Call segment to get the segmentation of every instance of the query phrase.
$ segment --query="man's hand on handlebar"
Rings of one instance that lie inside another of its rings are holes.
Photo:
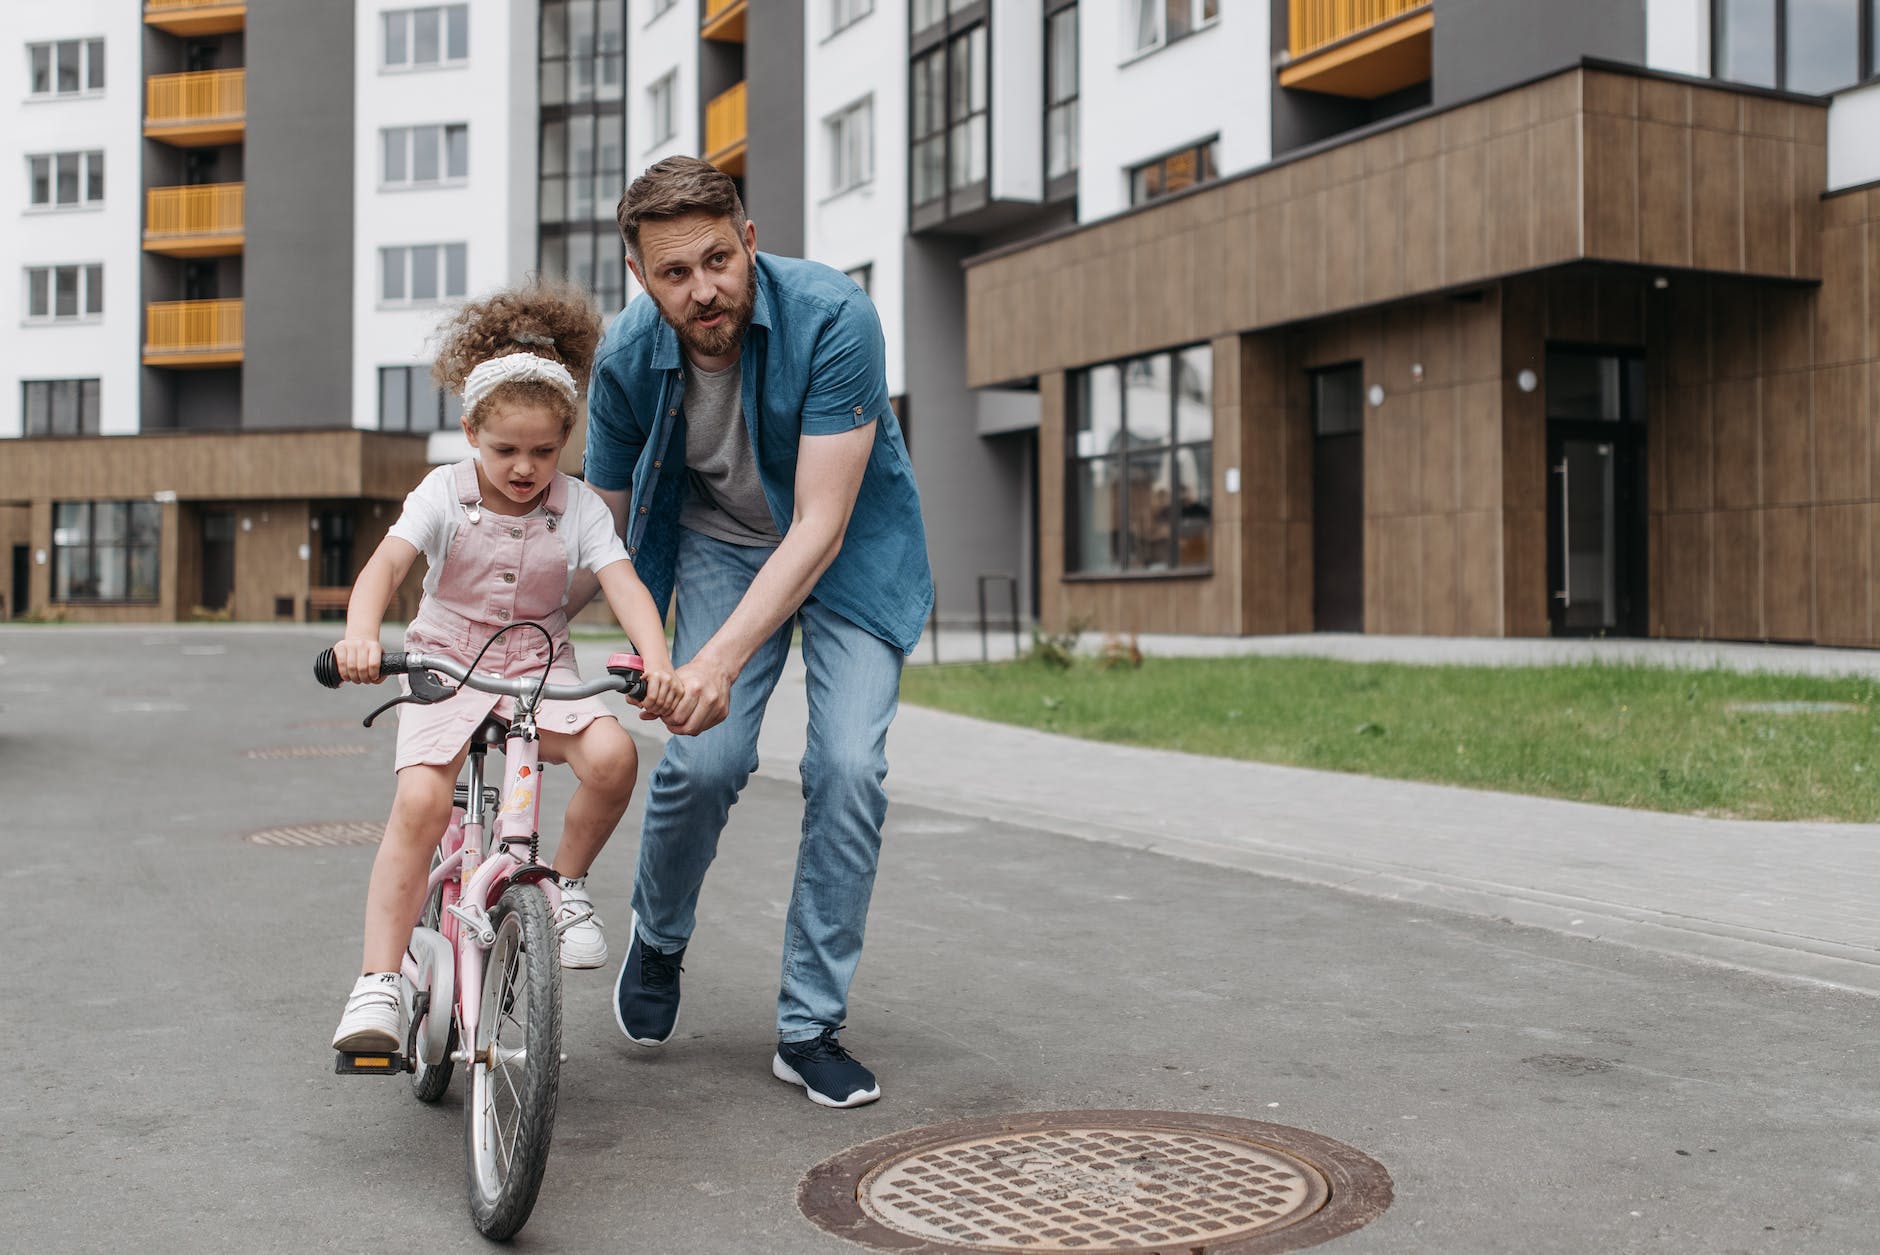
[[[378,640],[346,639],[338,642],[332,650],[341,679],[348,682],[364,684],[378,684],[385,678],[381,675],[382,646]]]

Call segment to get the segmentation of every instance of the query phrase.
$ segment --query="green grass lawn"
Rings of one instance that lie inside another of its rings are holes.
[[[1880,821],[1880,684],[1871,679],[1822,679],[1608,665],[1519,668],[1430,667],[1290,658],[1146,659],[1141,666],[1104,669],[1082,658],[1067,671],[1030,660],[1009,664],[909,668],[903,675],[904,701],[1079,737],[1233,758],[1548,796],[1654,810],[1756,819]],[[1746,703],[1835,703],[1834,710],[1787,713],[1742,709]]]

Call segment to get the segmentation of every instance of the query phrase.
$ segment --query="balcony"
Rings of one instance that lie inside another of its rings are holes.
[[[1376,99],[1430,80],[1434,12],[1430,0],[1289,0],[1289,56],[1279,73],[1280,86],[1358,99]]]
[[[150,76],[146,86],[145,136],[179,147],[203,147],[241,142],[245,132],[245,69],[233,69]]]
[[[733,178],[744,175],[748,133],[747,110],[747,82],[740,82],[709,102],[706,108],[706,159]]]
[[[705,0],[701,31],[701,37],[708,40],[742,44],[745,40],[746,16],[749,0]]]
[[[247,3],[243,0],[144,0],[144,21],[146,25],[180,37],[189,38],[221,34],[242,30],[245,26]]]
[[[242,299],[159,302],[147,305],[146,334],[142,361],[147,366],[182,368],[205,368],[235,366],[243,361],[243,303]]]
[[[205,185],[148,189],[144,250],[176,257],[193,258],[231,255],[241,252],[245,244],[244,183]]]

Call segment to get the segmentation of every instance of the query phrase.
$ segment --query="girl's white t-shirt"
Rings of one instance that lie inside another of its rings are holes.
[[[409,543],[425,555],[428,564],[423,587],[425,596],[435,596],[442,566],[458,527],[464,524],[466,508],[457,498],[454,464],[436,467],[407,495],[402,514],[386,533]],[[612,514],[600,497],[582,481],[570,479],[561,525],[554,531],[566,550],[570,581],[575,570],[584,569],[595,572],[627,557],[624,545],[616,531]],[[540,518],[544,514],[539,506],[523,518]],[[493,516],[486,507],[485,518]],[[563,603],[568,595],[564,585]]]

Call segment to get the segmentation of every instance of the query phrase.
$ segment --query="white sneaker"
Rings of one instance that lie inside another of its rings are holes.
[[[564,968],[583,969],[600,967],[607,962],[608,949],[602,928],[602,922],[596,914],[583,877],[574,880],[560,879],[561,906],[555,920],[560,936],[561,963]]]
[[[391,1053],[403,1049],[406,1040],[407,1012],[402,989],[402,977],[397,973],[371,973],[359,978],[347,1000],[345,1011],[334,1036],[333,1049],[353,1053],[381,1051]]]

